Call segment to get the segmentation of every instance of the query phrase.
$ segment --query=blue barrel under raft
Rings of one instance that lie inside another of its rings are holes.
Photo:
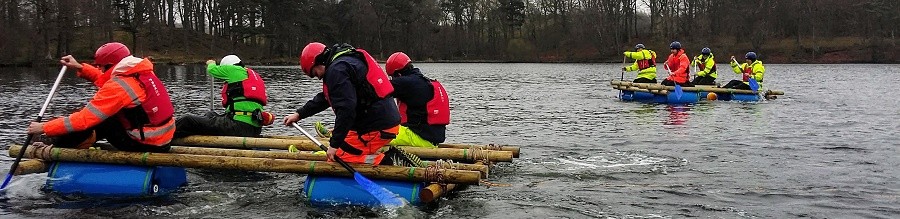
[[[120,197],[124,198],[135,197],[149,197],[166,195],[176,190],[187,182],[186,172],[183,167],[167,167],[159,166],[155,167],[97,163],[69,162],[55,162],[50,167],[48,174],[49,178],[44,186],[45,190],[62,195],[77,195],[89,197]]]
[[[351,177],[317,176],[309,175],[304,184],[304,188],[301,193],[311,205],[320,207],[341,206],[355,206],[378,207],[381,205],[372,195],[367,192]],[[409,203],[415,205],[423,203],[419,198],[419,193],[425,187],[424,183],[403,181],[372,179],[372,181],[403,198]]]
[[[684,91],[680,97],[672,92],[668,92],[668,94],[655,94],[647,92],[635,91],[621,90],[620,99],[627,101],[634,101],[652,103],[682,104],[697,103],[700,99],[699,92],[690,92]]]

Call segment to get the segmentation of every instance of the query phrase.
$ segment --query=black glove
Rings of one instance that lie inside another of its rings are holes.
[[[622,67],[622,71],[627,71],[626,68],[627,67]]]

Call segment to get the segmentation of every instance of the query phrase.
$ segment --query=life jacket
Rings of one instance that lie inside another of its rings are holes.
[[[385,98],[392,93],[394,89],[387,75],[372,56],[366,51],[362,49],[351,48],[338,52],[331,57],[329,63],[341,56],[346,55],[351,55],[365,60],[368,70],[366,74],[366,78],[365,83],[359,82],[355,71],[349,75],[351,83],[357,86],[357,98],[361,105],[365,106],[371,103]],[[323,82],[323,93],[330,104],[330,97],[327,87]],[[362,89],[358,89],[360,85]]]
[[[170,125],[174,126],[172,120],[174,113],[174,108],[166,88],[152,71],[143,71],[133,74],[146,94],[146,99],[136,107],[123,109],[117,116],[119,120],[127,130],[133,130],[128,132],[131,138],[148,144],[161,145],[169,142],[167,141],[161,144],[158,142],[144,142],[156,135],[146,136],[145,132],[155,131],[158,129],[162,131],[173,127],[167,127]],[[133,92],[133,88],[129,87],[122,87],[129,92]],[[146,130],[145,127],[154,127],[153,130]]]
[[[430,82],[433,88],[433,98],[426,103],[427,125],[448,125],[450,121],[450,111],[449,96],[441,83],[435,80],[424,78]],[[405,124],[407,121],[407,113],[408,109],[406,104],[403,102],[398,100],[398,106],[401,118],[401,124]]]
[[[705,57],[705,59],[700,60],[698,63],[698,69],[701,71],[707,69],[705,68],[706,60],[710,58],[709,57]],[[710,71],[710,73],[712,73],[717,72],[717,68],[716,65],[713,65]]]
[[[643,70],[648,68],[655,67],[656,65],[656,54],[652,52],[651,53],[651,59],[638,60],[637,62],[639,71],[640,70]],[[642,50],[642,52],[645,51],[647,50]]]
[[[229,107],[234,112],[234,103],[244,101],[249,101],[256,102],[264,106],[267,104],[267,95],[264,81],[261,78],[255,71],[249,68],[245,68],[247,71],[247,79],[241,81],[230,83],[225,83],[225,84],[221,91],[222,103],[222,107]]]
[[[752,67],[749,63],[745,65],[743,72],[745,74],[742,74],[742,79],[744,82],[748,82],[749,80],[749,76],[752,72]]]

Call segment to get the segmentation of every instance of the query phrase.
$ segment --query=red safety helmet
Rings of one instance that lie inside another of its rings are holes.
[[[95,53],[94,60],[95,58],[94,64],[102,66],[105,65],[112,65],[116,64],[124,58],[130,55],[130,51],[124,44],[116,42],[112,42],[103,45],[98,48]]]
[[[299,60],[302,71],[307,75],[312,75],[311,70],[315,63],[316,56],[322,53],[325,49],[327,45],[317,42],[312,42],[305,46],[300,55]]]
[[[411,62],[411,59],[405,53],[401,52],[395,52],[388,58],[385,67],[386,73],[391,76],[393,76],[397,70],[403,69],[405,66]]]

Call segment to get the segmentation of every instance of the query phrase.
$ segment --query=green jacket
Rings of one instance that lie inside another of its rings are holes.
[[[713,78],[717,78],[717,73],[714,68],[715,64],[714,56],[711,52],[710,55],[706,57],[702,55],[696,56],[691,64],[691,66],[698,66],[702,62],[704,66],[704,69],[698,69],[697,76],[704,76],[704,77],[708,76]]]
[[[652,80],[656,80],[656,74],[657,70],[655,66],[642,69],[639,68],[639,62],[646,61],[651,63],[655,63],[656,54],[653,50],[643,49],[641,51],[631,52],[628,51],[624,52],[624,56],[635,60],[634,64],[633,64],[624,68],[627,71],[634,71],[641,70],[636,77],[643,78]]]
[[[227,84],[241,81],[248,79],[247,71],[244,67],[233,65],[217,65],[211,62],[207,67],[207,73],[215,78],[225,80]],[[263,112],[263,106],[257,102],[249,101],[239,101],[234,103],[234,109],[232,109],[227,105],[225,110],[229,115],[235,111],[244,112],[252,112],[258,109]],[[253,119],[251,115],[233,115],[234,120],[243,122],[257,127],[261,126],[260,122]],[[241,99],[242,97],[236,98]]]
[[[731,66],[736,74],[743,74],[743,70],[749,67],[751,71],[750,77],[754,78],[758,82],[760,86],[762,86],[765,70],[762,61],[757,60],[752,63],[745,63],[739,64],[733,61],[731,62]],[[745,84],[749,84],[749,81],[744,81]]]

